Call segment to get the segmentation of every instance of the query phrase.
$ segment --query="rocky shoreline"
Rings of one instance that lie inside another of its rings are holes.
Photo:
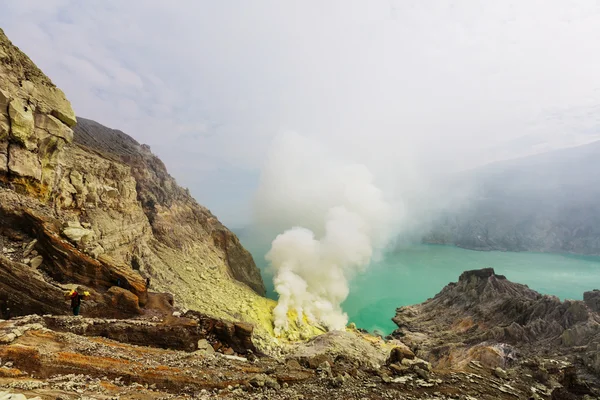
[[[0,322],[0,390],[35,398],[156,399],[160,398],[289,399],[355,398],[363,399],[595,399],[599,394],[599,320],[600,291],[587,292],[584,301],[560,301],[552,296],[542,295],[496,274],[490,269],[463,272],[457,283],[451,283],[432,299],[418,305],[398,308],[394,321],[399,328],[385,340],[353,329],[329,332],[304,342],[283,344],[276,356],[263,355],[253,344],[251,327],[237,329],[196,313],[173,317],[170,312],[121,320],[64,316],[26,316]]]

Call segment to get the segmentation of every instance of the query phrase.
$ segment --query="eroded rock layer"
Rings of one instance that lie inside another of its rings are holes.
[[[70,104],[61,91],[0,31],[0,272],[0,313],[13,316],[35,313],[61,314],[69,311],[63,292],[79,287],[92,293],[83,310],[89,314],[120,318],[144,314],[148,298],[148,289],[170,292],[180,307],[197,309],[207,314],[233,320],[241,319],[261,326],[262,332],[267,332],[269,324],[264,315],[268,315],[273,303],[259,296],[265,293],[263,282],[250,254],[241,245],[238,239],[205,208],[200,205],[169,175],[163,163],[145,147],[123,133],[84,119],[78,123]],[[239,313],[244,304],[251,312]]]

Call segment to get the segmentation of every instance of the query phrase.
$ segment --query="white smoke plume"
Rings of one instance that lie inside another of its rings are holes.
[[[338,160],[315,142],[295,134],[287,134],[277,139],[262,175],[257,201],[261,222],[286,231],[276,237],[267,256],[275,275],[274,279],[275,289],[279,295],[279,301],[274,313],[276,334],[286,331],[288,324],[288,311],[296,310],[301,325],[303,315],[313,322],[322,324],[329,329],[343,329],[348,322],[348,318],[340,306],[349,294],[349,280],[368,266],[372,259],[382,252],[390,241],[402,210],[385,199],[384,194],[374,183],[374,178],[366,166],[360,164],[346,163]]]

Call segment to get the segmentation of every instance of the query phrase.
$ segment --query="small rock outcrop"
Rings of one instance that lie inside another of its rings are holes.
[[[542,295],[524,285],[511,282],[489,268],[464,272],[456,283],[449,284],[435,297],[421,304],[398,308],[393,320],[399,327],[392,335],[407,344],[417,356],[428,360],[437,368],[463,368],[473,363],[496,372],[496,376],[505,376],[503,369],[515,367],[529,357],[545,357],[565,360],[582,366],[581,374],[600,374],[600,315],[596,310],[597,296],[595,291],[584,294],[586,301],[560,300],[554,296]],[[538,361],[534,372],[539,370]]]

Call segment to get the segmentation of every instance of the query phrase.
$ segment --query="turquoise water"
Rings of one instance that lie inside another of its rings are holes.
[[[396,328],[391,319],[395,314],[395,309],[400,306],[420,303],[435,295],[450,282],[456,282],[462,271],[491,267],[499,274],[505,275],[510,280],[524,284],[541,293],[556,295],[562,299],[582,299],[584,290],[600,289],[600,257],[540,253],[482,252],[467,250],[451,246],[431,245],[415,245],[387,254],[384,259],[371,265],[365,274],[355,277],[351,284],[350,297],[343,303],[343,309],[357,326],[371,331],[378,330],[388,334]],[[268,247],[259,245],[241,237],[241,241],[252,253],[263,274],[269,297],[276,299],[278,295],[273,291],[272,276],[264,257]]]

